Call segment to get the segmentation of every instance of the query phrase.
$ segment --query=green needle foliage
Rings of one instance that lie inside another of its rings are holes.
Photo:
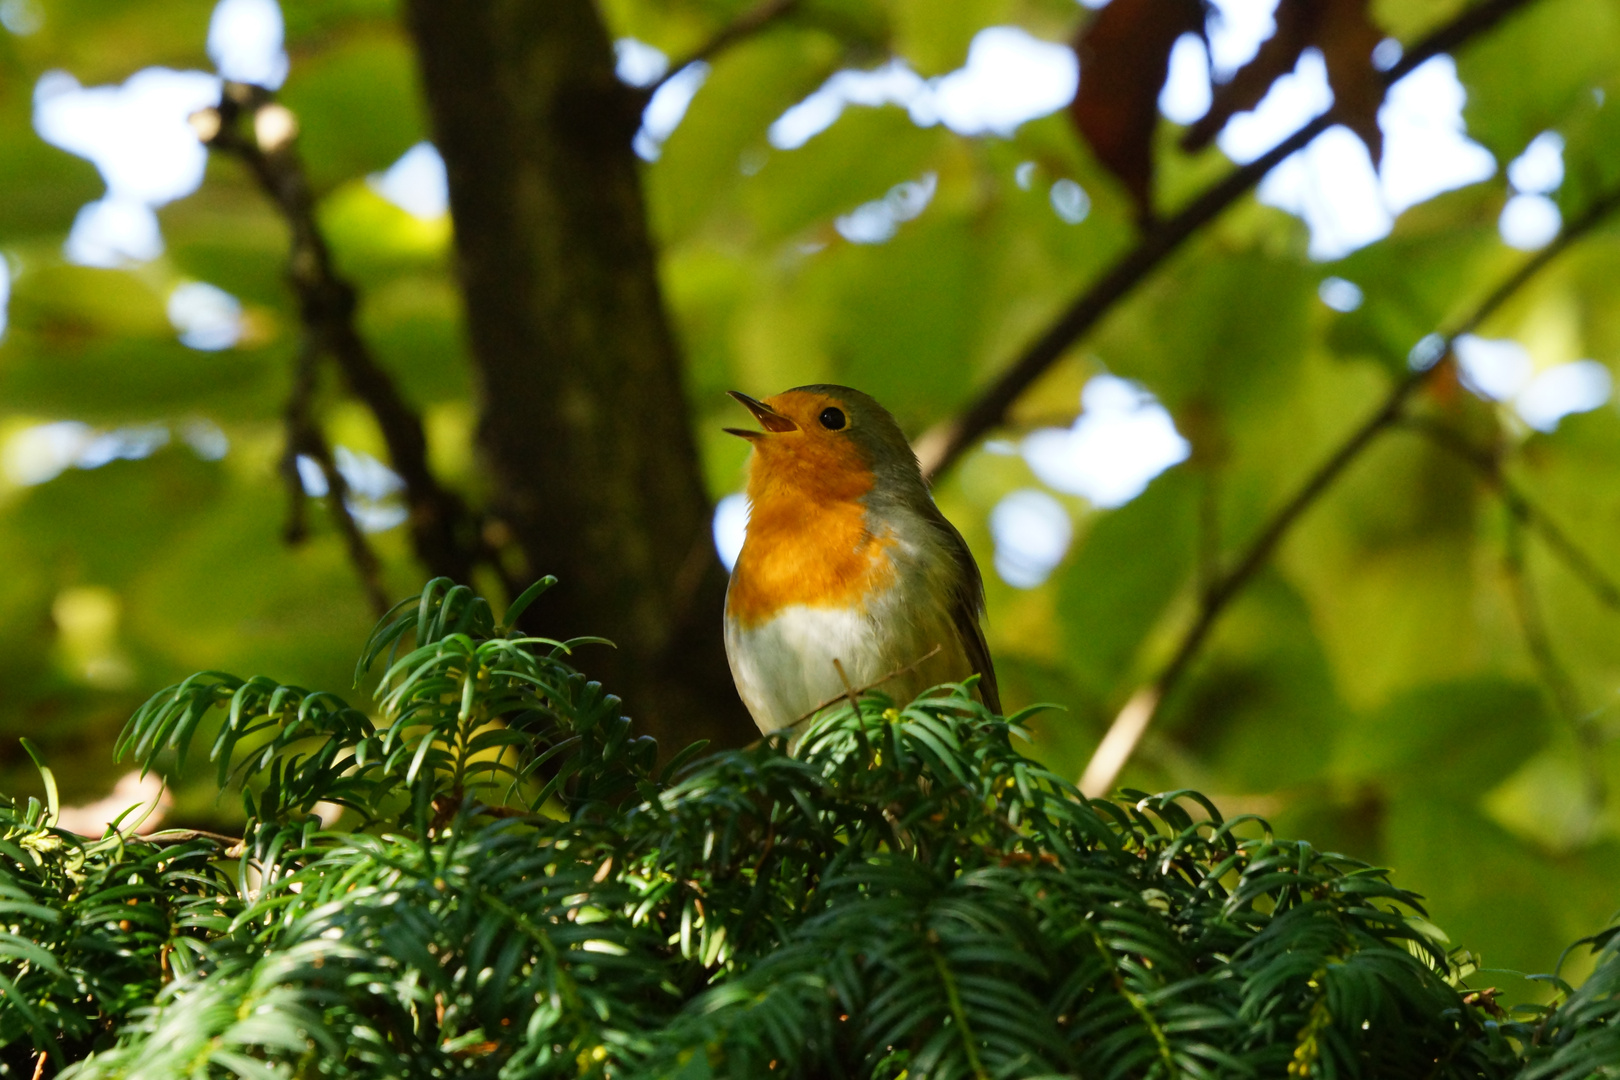
[[[124,821],[93,842],[54,828],[55,802],[0,806],[0,1073],[93,1077],[929,1077],[1588,1077],[1620,1074],[1620,934],[1597,936],[1598,970],[1579,990],[1556,982],[1556,1004],[1509,1016],[1463,981],[1472,968],[1425,919],[1419,900],[1372,867],[1274,836],[1257,818],[1227,820],[1194,792],[1090,802],[1015,748],[1020,717],[991,716],[963,686],[944,686],[901,708],[874,691],[825,714],[790,749],[778,740],[695,761],[696,746],[658,769],[653,743],[633,736],[616,699],[569,665],[575,646],[511,629],[544,581],[497,622],[485,601],[441,578],[386,617],[365,647],[358,673],[382,666],[373,714],[324,693],[208,672],[154,696],[131,720],[120,746],[145,768],[179,769],[206,746],[222,787],[238,787],[249,817],[242,839],[174,832],[141,837]],[[341,804],[345,829],[322,829],[316,804]]]

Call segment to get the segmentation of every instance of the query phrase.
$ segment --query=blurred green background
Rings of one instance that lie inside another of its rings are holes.
[[[17,735],[43,746],[71,803],[94,804],[124,775],[109,747],[130,711],[156,689],[206,667],[347,692],[354,654],[373,618],[340,538],[319,512],[308,543],[285,543],[281,411],[291,382],[299,316],[283,280],[286,228],[238,162],[202,150],[184,117],[217,98],[216,65],[275,63],[283,45],[272,19],[234,55],[218,28],[230,3],[249,30],[276,5],[204,0],[2,0],[0,21],[0,789],[24,795],[38,786]],[[1401,377],[1414,344],[1466,316],[1483,294],[1620,178],[1620,2],[1536,0],[1400,86],[1385,105],[1381,184],[1359,143],[1340,127],[1194,236],[1016,403],[1011,423],[945,473],[935,492],[986,570],[989,637],[1007,705],[1058,704],[1032,723],[1036,754],[1077,778],[1121,704],[1159,669],[1188,625],[1211,568],[1241,549]],[[953,416],[1137,235],[1132,199],[1087,147],[1062,107],[1074,90],[1070,41],[1093,12],[1069,0],[808,0],[792,13],[664,85],[639,132],[649,210],[709,492],[718,501],[740,490],[746,445],[719,432],[738,419],[724,389],[762,396],[811,381],[847,382],[882,399],[914,436]],[[1488,476],[1414,429],[1384,433],[1301,521],[1224,617],[1119,778],[1136,789],[1200,788],[1230,813],[1261,813],[1279,831],[1395,869],[1396,881],[1429,897],[1433,919],[1488,967],[1540,972],[1620,908],[1620,614],[1534,530],[1519,526]],[[423,416],[438,477],[475,500],[484,488],[473,441],[477,420],[438,161],[430,149],[410,39],[385,0],[285,0],[283,89],[339,268],[360,288],[359,329]],[[1620,232],[1606,226],[1585,237],[1493,316],[1422,393],[1417,408],[1497,455],[1511,484],[1608,578],[1620,578],[1620,421],[1608,377],[1620,355]],[[327,388],[320,410],[393,595],[421,584],[371,414]],[[752,6],[733,0],[601,0],[625,79],[649,82]],[[1159,206],[1173,209],[1231,166],[1222,148],[1183,154],[1171,119],[1156,131]],[[1218,76],[1254,52],[1274,4],[1225,0],[1211,17]],[[1458,0],[1377,0],[1370,19],[1394,41],[1411,42],[1459,14]],[[1174,57],[1164,111],[1190,123],[1207,82],[1191,43]],[[1321,73],[1307,53],[1281,99],[1248,119],[1292,130]],[[168,821],[231,825],[232,805],[205,786],[174,791]],[[721,503],[722,540],[739,520],[736,501]]]

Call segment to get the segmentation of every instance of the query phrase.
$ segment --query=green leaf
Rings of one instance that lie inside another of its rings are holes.
[[[44,784],[46,792],[49,821],[53,826],[59,816],[60,802],[58,790],[54,774],[46,764],[44,756],[33,742],[25,737],[19,741],[34,763]]]

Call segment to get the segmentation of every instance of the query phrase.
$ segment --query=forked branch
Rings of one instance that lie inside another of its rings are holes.
[[[307,353],[332,358],[350,389],[374,415],[389,451],[390,464],[403,480],[414,547],[432,574],[466,582],[478,553],[476,545],[462,542],[467,511],[459,497],[439,484],[428,465],[426,439],[420,418],[404,399],[392,379],[373,356],[354,324],[357,299],[354,287],[336,273],[328,245],[316,219],[314,195],[296,147],[297,119],[262,87],[228,82],[219,105],[196,114],[191,122],[205,145],[242,161],[287,223],[291,235],[286,277],[296,297]],[[312,383],[299,373],[287,416],[308,418]],[[294,496],[291,529],[295,536],[301,521],[301,505]],[[289,444],[309,435],[289,427]],[[364,565],[359,566],[363,580],[368,575]]]

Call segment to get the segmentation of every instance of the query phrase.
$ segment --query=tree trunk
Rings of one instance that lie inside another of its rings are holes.
[[[658,737],[664,755],[699,737],[734,746],[756,734],[728,676],[720,631],[724,573],[710,542],[710,512],[690,432],[677,348],[663,306],[631,139],[639,120],[640,99],[616,79],[610,40],[591,0],[411,0],[408,9],[439,149],[447,164],[459,268],[481,401],[480,447],[494,483],[492,511],[509,525],[534,574],[553,573],[561,583],[532,609],[535,627],[548,635],[598,634],[614,640],[618,650],[595,650],[578,661],[624,699],[640,730]]]

